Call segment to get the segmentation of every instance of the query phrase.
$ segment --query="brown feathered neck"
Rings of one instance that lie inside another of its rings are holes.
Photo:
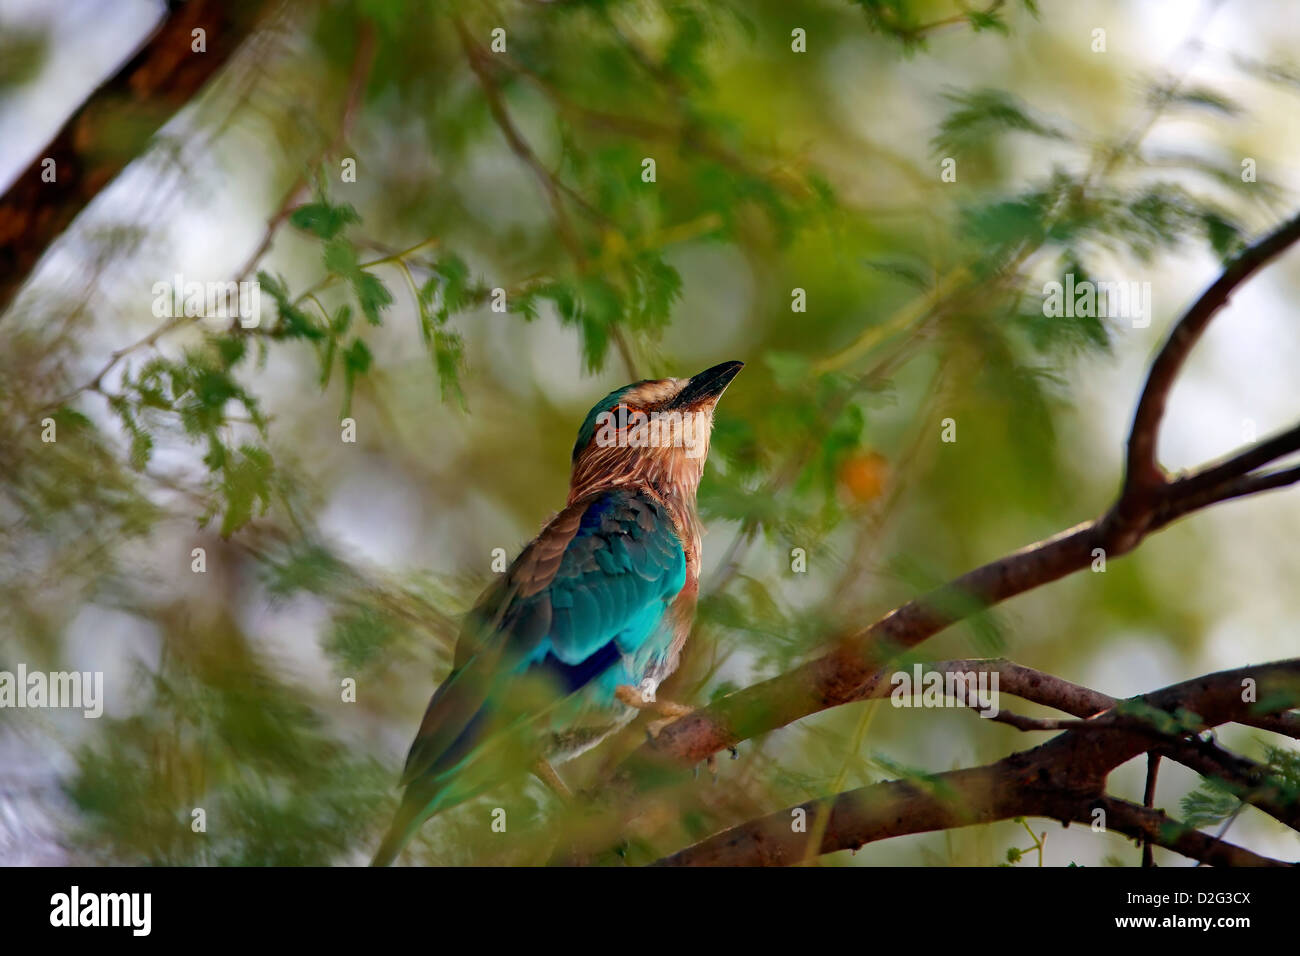
[[[664,503],[684,544],[698,556],[701,529],[696,506],[696,495],[708,453],[712,422],[712,407],[685,413],[692,416],[690,424],[683,423],[679,432],[677,422],[660,418],[656,426],[650,415],[680,391],[686,380],[668,379],[642,383],[622,394],[620,404],[644,413],[647,419],[628,429],[618,441],[608,442],[617,431],[612,425],[603,433],[600,427],[574,460],[568,499],[569,505],[597,492],[621,488],[646,492]]]

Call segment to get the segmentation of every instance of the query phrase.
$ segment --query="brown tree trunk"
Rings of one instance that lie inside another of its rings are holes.
[[[144,151],[155,132],[193,98],[251,32],[268,0],[192,0],[184,4],[171,3],[160,25],[134,56],[88,98],[0,198],[0,314],[7,308],[46,250],[84,207],[134,159]],[[195,30],[204,30],[205,52],[194,52]],[[54,160],[51,180],[49,160]]]

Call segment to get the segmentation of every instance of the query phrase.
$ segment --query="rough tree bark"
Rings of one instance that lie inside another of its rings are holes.
[[[1282,865],[1278,862],[1205,835],[1153,810],[1105,795],[1105,778],[1115,767],[1151,749],[1163,749],[1179,760],[1181,753],[1198,754],[1198,744],[1186,738],[1226,722],[1257,717],[1257,705],[1242,694],[1242,681],[1256,680],[1261,700],[1273,700],[1277,709],[1300,704],[1300,659],[1222,672],[1174,685],[1110,708],[1032,750],[1015,753],[991,765],[938,774],[921,781],[894,781],[865,787],[785,809],[718,833],[659,862],[664,865],[787,865],[807,858],[811,828],[791,827],[797,815],[810,822],[823,812],[830,814],[817,853],[849,849],[892,836],[992,822],[1019,816],[1038,816],[1089,824],[1099,819],[1104,828],[1140,838],[1211,864],[1227,865]],[[1133,715],[1135,700],[1165,714],[1195,712],[1200,721],[1173,734],[1158,731],[1154,725]],[[1069,693],[1046,695],[1083,711],[1091,707],[1093,692],[1072,684]],[[1042,688],[1058,688],[1053,677],[1037,675]],[[1219,769],[1202,763],[1202,771]]]
[[[254,27],[269,0],[192,0],[186,3],[170,3],[162,21],[142,47],[83,103],[0,199],[0,313],[4,312],[50,245],[62,234],[78,213],[134,159],[143,152],[155,132],[193,98],[242,43]],[[206,52],[193,52],[193,30],[204,29]],[[54,160],[54,181],[43,179],[47,159]]]

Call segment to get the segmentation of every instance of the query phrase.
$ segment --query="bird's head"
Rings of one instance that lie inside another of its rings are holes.
[[[681,497],[693,502],[709,446],[713,411],[724,390],[745,364],[730,360],[691,377],[640,381],[613,391],[591,409],[578,434],[573,452],[570,503],[596,490],[631,485],[649,485],[668,497]]]

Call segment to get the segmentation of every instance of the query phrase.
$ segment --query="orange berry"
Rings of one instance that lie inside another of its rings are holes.
[[[839,470],[839,483],[851,499],[859,503],[865,503],[876,499],[884,492],[888,478],[888,462],[883,455],[873,451],[854,455],[843,462]]]

